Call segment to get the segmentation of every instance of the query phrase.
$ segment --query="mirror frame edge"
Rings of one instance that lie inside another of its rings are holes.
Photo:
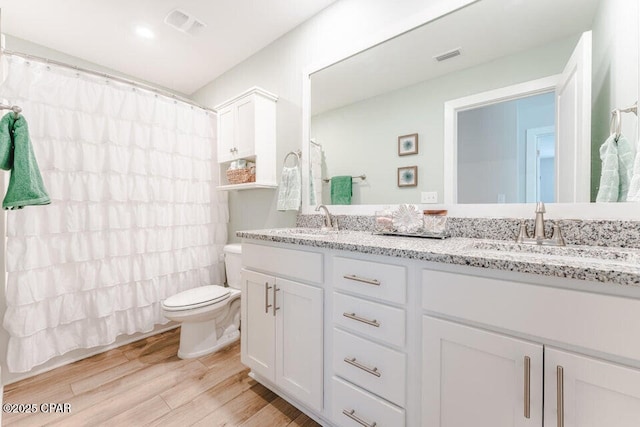
[[[444,103],[444,131],[443,135],[444,153],[443,167],[444,175],[443,201],[448,205],[457,204],[457,144],[457,113],[498,103],[518,99],[523,96],[532,96],[548,92],[556,87],[561,75],[555,74],[549,76],[486,91],[450,100]]]
[[[417,13],[396,25],[390,27],[371,37],[361,40],[355,47],[333,55],[325,60],[303,68],[302,73],[302,132],[301,149],[303,158],[302,167],[302,205],[300,214],[315,214],[315,207],[309,205],[309,151],[311,108],[311,75],[323,69],[411,30],[481,0],[458,0],[454,3],[447,1]],[[640,203],[559,203],[547,204],[548,210],[547,217],[551,219],[632,220],[640,220]],[[450,216],[474,218],[527,218],[533,216],[534,203],[522,204],[454,204],[448,203],[423,205],[425,204],[415,204],[433,209],[448,209]],[[330,205],[332,214],[347,215],[374,215],[375,211],[398,205],[375,205]],[[638,98],[640,98],[640,75],[639,84]],[[640,23],[640,7],[637,17]],[[640,40],[640,24],[637,36]],[[443,6],[446,2],[449,7]]]

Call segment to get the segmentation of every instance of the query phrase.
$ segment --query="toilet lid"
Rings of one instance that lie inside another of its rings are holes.
[[[174,295],[164,300],[163,307],[170,310],[185,309],[191,309],[211,305],[229,298],[230,292],[229,288],[215,285],[208,286],[203,286],[187,290]]]

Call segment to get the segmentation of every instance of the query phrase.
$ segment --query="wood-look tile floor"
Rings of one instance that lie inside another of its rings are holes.
[[[168,426],[245,426],[260,427],[283,426],[319,426],[315,422],[268,389],[248,377],[249,370],[240,362],[240,346],[238,342],[216,353],[195,359],[183,360],[177,357],[179,334],[178,328],[106,352],[4,387],[4,403],[40,404],[45,403],[70,403],[69,413],[3,414],[3,426]]]

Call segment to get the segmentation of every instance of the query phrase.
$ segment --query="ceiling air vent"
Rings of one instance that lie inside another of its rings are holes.
[[[451,58],[461,55],[461,51],[459,47],[455,49],[451,50],[443,53],[434,57],[434,59],[440,62],[444,61]]]
[[[176,9],[173,10],[165,17],[164,22],[170,26],[180,31],[192,35],[198,35],[206,25],[201,21],[195,18],[183,10]]]

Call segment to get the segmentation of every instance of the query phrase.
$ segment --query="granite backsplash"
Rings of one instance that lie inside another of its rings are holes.
[[[604,220],[546,220],[547,235],[551,235],[552,222],[558,223],[567,244],[630,248],[640,248],[640,221]],[[473,218],[449,217],[448,221],[450,234],[454,237],[476,238],[502,240],[514,240],[522,219],[516,218]],[[373,229],[373,216],[353,215],[336,215],[337,222],[340,229],[359,231],[369,231]],[[298,215],[296,226],[318,228],[323,224],[323,215]],[[533,229],[533,219],[525,219],[529,229]]]

